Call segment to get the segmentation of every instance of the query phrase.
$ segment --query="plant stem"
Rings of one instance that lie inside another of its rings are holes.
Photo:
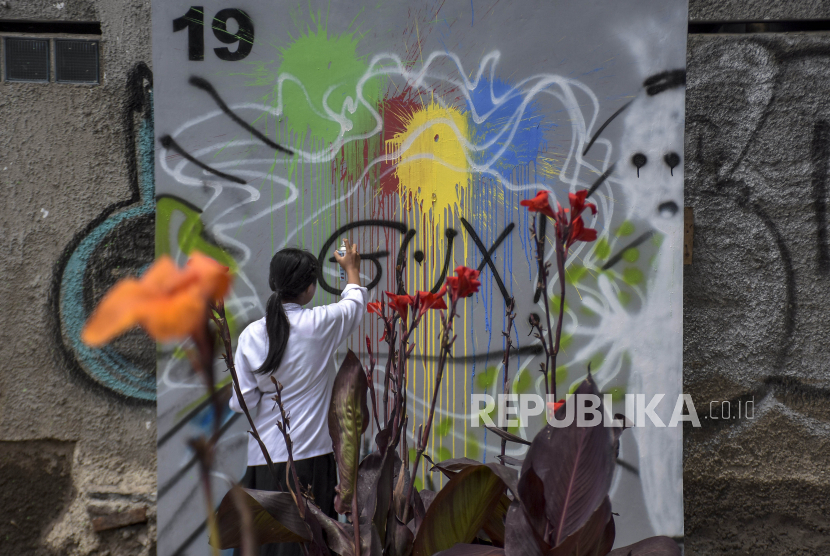
[[[434,416],[435,408],[448,355],[455,338],[450,339],[450,335],[452,331],[453,321],[456,315],[457,303],[457,299],[451,301],[449,315],[443,319],[441,348],[436,376],[434,389],[429,412],[428,420],[418,441],[415,460],[412,469],[410,481],[406,498],[407,502],[404,509],[404,517],[403,522],[407,524],[409,509],[413,500],[414,483],[417,473],[419,461],[426,448]]]
[[[564,265],[566,257],[563,244],[557,239],[556,254],[559,280],[561,289],[559,315],[556,332],[555,343],[551,357],[553,369],[553,390],[554,400],[557,400],[556,391],[555,373],[557,357],[559,351],[563,320],[565,300],[565,274]]]
[[[538,270],[542,285],[543,291],[546,321],[548,338],[547,341],[549,347],[546,347],[546,377],[548,372],[551,376],[550,382],[552,386],[554,400],[556,397],[556,385],[555,368],[551,368],[551,354],[554,344],[552,336],[552,329],[550,315],[550,301],[548,297],[548,273],[547,269],[548,265],[543,261],[544,245],[544,238],[540,238],[536,232],[536,221],[534,217],[531,230],[536,243],[537,251],[536,255],[538,266]],[[554,240],[558,245],[559,239],[559,234],[554,232]],[[551,394],[550,390],[546,390],[546,394]],[[545,341],[543,335],[542,337],[543,344]]]
[[[503,383],[502,394],[506,396],[508,385],[509,355],[512,344],[511,332],[515,315],[513,312],[514,305],[514,301],[512,298],[508,301],[506,309],[507,325],[507,330],[504,334],[506,342],[503,358]],[[501,439],[501,456],[505,456],[506,446],[506,439]],[[506,424],[502,429],[507,431]],[[501,461],[502,465],[506,465],[502,459]]]
[[[223,357],[227,367],[231,375],[234,389],[241,408],[246,417],[251,428],[250,433],[257,442],[263,454],[271,474],[278,486],[282,483],[267,449],[258,432],[241,391],[237,374],[235,368],[230,334],[225,314],[224,304],[221,299],[216,306],[211,306],[209,309],[211,317],[218,327],[225,350]]]

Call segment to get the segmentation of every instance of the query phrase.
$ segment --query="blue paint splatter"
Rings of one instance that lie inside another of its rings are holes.
[[[474,90],[469,93],[468,109],[471,113],[470,122],[474,142],[478,145],[493,143],[476,154],[476,162],[482,164],[493,161],[493,168],[508,172],[519,166],[525,166],[536,160],[538,153],[546,149],[546,135],[557,125],[545,118],[536,102],[532,101],[522,108],[524,97],[507,82],[497,79],[492,82],[482,78]],[[478,124],[473,122],[472,112],[480,116],[490,113],[484,122]],[[494,159],[506,144],[505,150],[498,158]]]

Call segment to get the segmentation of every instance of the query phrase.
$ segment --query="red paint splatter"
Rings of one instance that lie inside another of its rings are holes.
[[[382,146],[385,150],[386,142],[391,140],[397,135],[405,132],[407,123],[416,111],[422,108],[422,104],[415,93],[414,97],[411,89],[406,89],[399,95],[385,98],[380,102],[379,112],[383,121]],[[380,166],[380,188],[383,193],[389,195],[398,193],[399,188],[399,180],[394,170],[396,162],[392,160],[384,160]]]

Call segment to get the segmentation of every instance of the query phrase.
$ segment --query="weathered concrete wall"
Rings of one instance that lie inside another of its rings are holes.
[[[830,152],[830,33],[695,35],[689,36],[686,123],[686,205],[695,208],[694,262],[684,273],[684,387],[698,405],[704,427],[685,431],[684,470],[686,553],[696,555],[763,553],[767,554],[830,554],[830,374],[827,367],[830,330],[825,321],[830,305],[830,262],[826,214]],[[701,20],[829,17],[830,7],[826,2],[760,2],[732,3],[692,1],[690,17]],[[739,405],[754,399],[754,418],[735,418]],[[732,420],[720,414],[722,400],[730,402]],[[718,400],[713,412],[720,420],[709,419],[709,401]]]
[[[127,88],[138,64],[150,62],[150,2],[131,0],[7,0],[0,3],[0,19],[101,21],[101,85],[0,83],[0,189],[3,198],[0,213],[0,299],[4,299],[0,320],[0,511],[0,554],[150,554],[155,552],[155,405],[131,400],[91,379],[79,366],[56,326],[60,319],[53,295],[63,278],[58,269],[108,207],[132,199],[136,177],[135,157],[126,156],[135,132],[127,122],[139,122],[143,115],[129,111],[137,87]],[[119,247],[120,262],[99,252],[89,272],[115,277],[127,267],[141,267],[152,255],[152,223],[133,232],[148,239],[149,249]],[[91,521],[95,516],[147,506],[150,522],[95,534]],[[131,346],[123,351],[148,354],[149,372],[154,372],[152,344]],[[83,293],[91,304],[99,293],[88,286]]]

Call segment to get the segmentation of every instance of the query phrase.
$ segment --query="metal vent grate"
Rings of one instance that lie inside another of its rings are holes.
[[[49,40],[13,38],[5,38],[5,47],[6,79],[10,81],[24,81],[47,82],[49,78]]]
[[[98,83],[99,77],[98,42],[81,40],[55,40],[56,78],[57,82],[80,83]]]

